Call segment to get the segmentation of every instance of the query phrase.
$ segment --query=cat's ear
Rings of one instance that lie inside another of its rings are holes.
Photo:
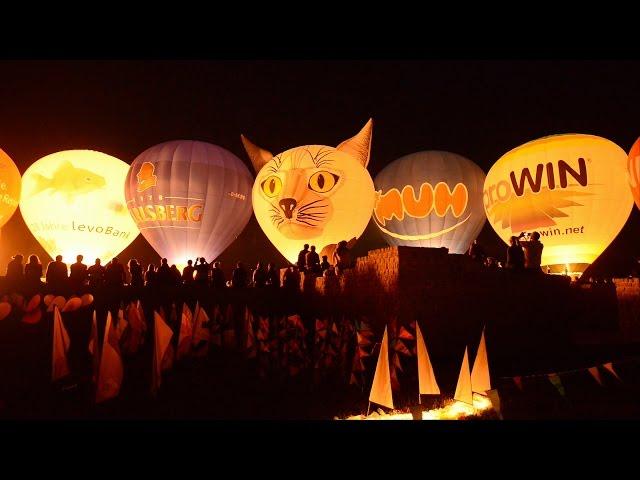
[[[273,154],[268,151],[261,148],[257,146],[250,141],[243,135],[241,135],[241,140],[246,151],[257,174],[261,170],[263,166],[273,158]]]
[[[351,155],[355,158],[366,168],[369,161],[371,145],[372,131],[372,119],[369,119],[368,121],[358,134],[351,138],[342,142],[337,146],[337,150],[342,151]]]

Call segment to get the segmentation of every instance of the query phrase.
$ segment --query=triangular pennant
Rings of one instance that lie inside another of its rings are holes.
[[[602,365],[602,366],[620,381],[621,381],[621,379],[615,371],[613,367],[613,366],[612,362],[609,362]]]
[[[471,383],[471,376],[469,368],[468,353],[467,347],[465,347],[465,351],[454,396],[454,399],[469,404],[473,405],[473,397]]]
[[[153,395],[155,396],[161,384],[162,378],[162,372],[165,368],[167,363],[165,359],[171,357],[171,340],[173,333],[171,329],[157,312],[154,312],[155,329],[154,348],[152,376],[151,389]]]
[[[52,368],[52,383],[70,374],[67,358],[67,354],[70,344],[70,339],[62,321],[61,315],[57,305],[54,305],[53,328]]]
[[[394,353],[393,356],[393,366],[398,369],[398,370],[403,371],[399,356],[397,353]]]
[[[414,336],[407,330],[402,326],[401,325],[399,333],[398,338],[408,340],[414,340]]]
[[[523,387],[522,378],[521,376],[520,376],[513,377],[513,379],[514,383],[520,391],[523,391]]]
[[[181,324],[179,334],[177,358],[179,360],[187,356],[190,351],[194,333],[193,314],[185,302],[182,309]]]
[[[490,400],[492,404],[493,408],[500,420],[503,420],[501,409],[501,403],[499,395],[497,389],[486,390],[486,395]]]
[[[385,327],[382,342],[370,393],[369,397],[369,401],[386,407],[392,409],[394,408],[393,404],[390,374],[387,327]]]
[[[561,396],[565,397],[566,393],[564,387],[558,374],[554,373],[549,373],[548,376],[549,381],[553,384],[556,389],[557,389]]]
[[[419,394],[432,395],[439,395],[440,393],[439,387],[436,380],[425,342],[418,324],[416,324],[416,344],[418,368],[419,390]]]
[[[472,369],[471,376],[472,392],[484,393],[486,391],[491,390],[488,359],[484,333],[484,329],[483,329],[476,357]]]
[[[112,325],[111,313],[108,312],[105,330],[96,393],[96,403],[102,402],[118,395],[123,379],[123,366],[118,343],[118,334]]]
[[[205,309],[196,304],[196,309],[195,313],[196,317],[194,324],[192,340],[192,349],[194,356],[202,357],[207,355],[209,349],[209,345],[211,337],[211,333],[209,327],[209,319]]]
[[[397,352],[404,354],[402,355],[410,356],[412,355],[410,351],[406,346],[401,340],[396,340],[394,343],[393,349]]]
[[[370,340],[367,336],[362,334],[361,332],[357,332],[357,342],[359,346],[366,346],[371,345],[372,342]]]
[[[599,385],[602,386],[602,382],[601,378],[600,373],[597,366],[592,367],[588,368],[588,371]]]

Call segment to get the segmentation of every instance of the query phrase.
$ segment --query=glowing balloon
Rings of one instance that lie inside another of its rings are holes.
[[[258,174],[252,192],[254,212],[263,231],[284,257],[293,263],[297,261],[297,255],[305,243],[316,246],[317,252],[328,255],[338,242],[355,240],[362,234],[370,219],[375,199],[372,179],[366,169],[369,159],[373,121],[369,120],[363,129],[354,137],[341,143],[338,147],[311,145],[296,147],[274,156],[242,137],[245,148]]]
[[[20,200],[21,180],[20,174],[18,168],[8,155],[0,148],[0,227],[2,227],[11,217],[17,208]]]
[[[151,147],[139,155],[132,164],[127,177],[125,192],[130,213],[144,236],[159,255],[178,265],[186,264],[187,260],[202,257],[211,260],[219,256],[224,250],[243,230],[251,215],[251,202],[249,197],[252,176],[242,161],[230,152],[213,144],[196,141],[171,141]]]
[[[83,254],[86,261],[91,262],[99,257],[105,263],[125,249],[136,237],[139,232],[127,211],[123,188],[128,168],[127,164],[116,158],[96,151],[84,150],[70,150],[52,154],[42,158],[29,167],[23,176],[23,187],[20,205],[21,212],[27,225],[35,237],[52,258],[59,254],[67,261],[74,261],[77,254]]]
[[[629,181],[633,197],[636,204],[640,209],[640,138],[638,138],[632,147],[629,153],[627,165],[629,177]]]
[[[401,157],[385,167],[375,178],[377,197],[373,218],[385,239],[391,246],[447,247],[451,253],[464,253],[481,230],[486,220],[482,200],[482,192],[485,176],[481,168],[471,161],[457,154],[440,151],[424,151]]]
[[[617,144],[598,136],[578,134],[566,134],[546,137],[529,142],[512,150],[501,157],[490,170],[485,181],[483,199],[488,219],[499,236],[507,243],[511,235],[517,236],[522,232],[539,231],[543,245],[542,266],[550,266],[552,273],[580,273],[602,253],[623,227],[633,206],[633,199],[628,187],[626,169],[627,155]]]

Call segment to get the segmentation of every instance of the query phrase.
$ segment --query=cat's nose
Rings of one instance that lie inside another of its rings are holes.
[[[287,219],[291,219],[292,218],[292,214],[294,210],[297,205],[297,201],[295,199],[291,198],[285,198],[281,200],[280,199],[279,204],[285,215]]]

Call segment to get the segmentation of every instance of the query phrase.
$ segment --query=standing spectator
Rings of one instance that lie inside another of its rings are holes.
[[[320,273],[320,259],[318,254],[316,251],[316,246],[312,245],[309,252],[306,254],[305,265],[306,270],[312,273],[316,274]]]
[[[221,267],[221,262],[218,261],[214,263],[211,273],[212,279],[212,287],[218,289],[225,288],[226,284],[226,280],[224,272]]]
[[[195,265],[195,282],[205,287],[208,283],[209,269],[209,265],[206,261],[204,257],[199,258],[200,263]]]
[[[140,288],[144,286],[144,283],[142,267],[134,257],[129,262],[128,268],[131,275],[131,281],[130,285],[134,288]]]
[[[351,268],[352,259],[350,251],[345,240],[339,242],[338,246],[335,250],[333,254],[333,261],[335,268],[336,274],[342,274],[345,269]]]
[[[283,287],[284,289],[293,293],[298,292],[300,288],[300,274],[294,266],[290,266],[287,270],[284,275],[283,282]]]
[[[256,267],[253,273],[253,277],[252,279],[254,287],[262,288],[266,285],[267,275],[265,270],[261,262],[259,262]]]
[[[54,295],[66,295],[68,280],[68,272],[67,265],[62,262],[62,255],[57,255],[55,261],[49,262],[46,273],[46,278],[47,286]]]
[[[29,256],[29,262],[25,265],[24,272],[25,281],[26,287],[30,294],[32,294],[41,289],[41,278],[43,274],[43,269],[39,259],[37,255],[33,254]]]
[[[8,264],[6,272],[6,281],[11,291],[20,292],[23,287],[24,274],[23,255],[17,253]]]
[[[147,269],[145,273],[145,286],[152,288],[156,286],[157,284],[157,277],[156,266],[153,264],[149,264]]]
[[[178,265],[173,264],[170,268],[172,276],[172,286],[177,286],[175,287],[182,285],[182,276],[177,266]]]
[[[329,264],[327,255],[323,255],[322,257],[322,261],[320,265],[320,268],[322,272],[323,273],[331,267],[330,262]]]
[[[541,273],[541,257],[544,246],[539,240],[540,235],[536,230],[529,236],[527,234],[527,238],[532,238],[529,240],[519,240],[519,243],[522,247],[524,251],[525,263],[525,267],[526,271],[534,273]],[[518,238],[519,239],[525,237],[526,233],[522,232]]]
[[[506,268],[513,271],[520,271],[524,270],[524,265],[525,261],[524,254],[522,247],[520,246],[518,237],[514,236],[510,236],[510,245],[507,250],[507,255]]]
[[[297,266],[298,266],[298,270],[302,272],[305,271],[306,265],[306,256],[309,250],[309,246],[308,244],[304,244],[303,250],[300,251],[298,255]]]
[[[276,267],[274,263],[269,263],[267,269],[266,275],[267,279],[266,280],[266,285],[275,288],[280,288],[280,272]]]
[[[484,250],[482,246],[478,242],[476,238],[473,242],[469,249],[468,254],[472,259],[481,263],[484,263],[486,255]]]
[[[195,270],[193,266],[193,262],[190,258],[187,263],[187,266],[184,267],[182,274],[182,280],[185,285],[190,285],[193,283],[194,279],[194,272]]]
[[[236,267],[232,273],[232,288],[245,288],[247,285],[247,273],[243,266],[242,262],[237,262]]]
[[[95,261],[94,265],[88,268],[87,272],[89,283],[89,287],[94,291],[99,288],[103,286],[104,279],[105,269],[106,268],[101,265],[101,261],[98,257]]]
[[[106,267],[104,276],[105,286],[118,289],[122,287],[125,283],[126,279],[126,273],[124,265],[120,263],[118,258],[114,257],[108,266]]]
[[[158,286],[167,287],[172,286],[172,275],[170,267],[166,258],[162,258],[160,267],[158,269],[156,278]]]
[[[69,280],[70,286],[73,292],[77,294],[82,292],[85,282],[87,278],[87,266],[82,263],[83,255],[78,255],[76,258],[77,262],[70,266],[70,273]]]

